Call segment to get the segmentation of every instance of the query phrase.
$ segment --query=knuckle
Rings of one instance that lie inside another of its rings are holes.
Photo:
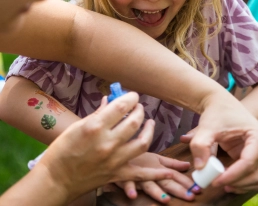
[[[159,180],[159,185],[161,185],[163,189],[169,190],[167,189],[171,188],[172,184],[172,180],[161,180],[160,182]]]
[[[136,173],[134,177],[134,180],[138,182],[139,181],[143,181],[144,179],[142,174],[140,173]]]
[[[245,165],[246,163],[246,172],[251,173],[255,172],[257,170],[257,166],[254,162],[250,161],[246,161]]]
[[[91,136],[95,136],[97,135],[102,131],[103,127],[103,123],[99,120],[94,120],[96,121],[89,122],[83,127],[84,129],[84,134],[88,136],[88,135]]]
[[[117,102],[115,106],[117,111],[123,115],[127,113],[128,111],[128,110],[127,106],[125,102]]]
[[[140,127],[140,123],[138,119],[132,119],[129,124],[132,129],[139,129]]]
[[[119,158],[112,158],[108,163],[107,170],[112,171],[118,170],[116,169],[119,168],[121,165],[121,161],[120,163]]]
[[[96,154],[100,157],[98,158],[105,159],[109,158],[111,153],[112,153],[113,149],[113,148],[112,144],[111,144],[105,143],[107,144],[101,144],[97,146],[96,147]]]
[[[139,146],[142,152],[143,151],[144,152],[148,150],[149,146],[149,144],[148,140],[145,139],[140,137],[141,139]]]
[[[190,147],[194,149],[194,148],[199,149],[197,148],[209,147],[210,145],[211,144],[207,144],[207,142],[200,140],[195,140],[193,139],[190,143]]]

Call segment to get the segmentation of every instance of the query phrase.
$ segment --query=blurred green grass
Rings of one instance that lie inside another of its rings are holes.
[[[9,125],[4,122],[0,120],[0,194],[2,194],[5,190],[11,186],[16,182],[29,171],[27,167],[27,164],[29,160],[33,159],[41,153],[47,146],[35,140]]]

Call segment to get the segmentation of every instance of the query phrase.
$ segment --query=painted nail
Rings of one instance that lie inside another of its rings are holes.
[[[188,195],[186,196],[192,196],[194,194],[192,192],[188,190],[186,194]]]
[[[129,192],[129,196],[132,197],[136,196],[136,191],[134,190],[130,190]]]
[[[162,199],[165,199],[168,195],[165,193],[164,192],[161,196]]]
[[[193,191],[197,192],[198,190],[199,192],[201,188],[199,186],[195,186],[193,189]]]

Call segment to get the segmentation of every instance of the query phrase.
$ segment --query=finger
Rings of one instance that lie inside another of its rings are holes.
[[[173,182],[170,182],[172,183],[175,182],[184,188],[184,191],[187,191],[189,187],[190,188],[194,183],[193,180],[192,180],[188,177],[181,173],[175,170],[173,170]],[[202,190],[198,187],[194,187],[192,191],[193,192],[196,194],[200,193],[201,191]],[[171,188],[170,188],[168,184],[168,187],[166,191],[172,191],[171,189],[172,188],[173,189],[171,185]],[[184,196],[186,195],[188,196],[190,195],[191,197],[190,193],[185,193]],[[165,182],[166,183],[170,183],[169,181]],[[180,191],[180,194],[182,194],[182,191]],[[161,182],[163,182],[162,180]]]
[[[104,96],[101,101],[100,107],[96,110],[99,112],[104,108],[105,108],[105,105],[106,107],[108,103],[107,98],[107,96]]]
[[[102,112],[97,111],[93,113],[94,115],[99,116],[97,117],[106,123],[104,124],[106,128],[112,128],[129,112],[137,105],[139,98],[138,94],[134,92],[130,92],[116,99],[110,103],[104,108],[100,111]]]
[[[125,192],[128,197],[128,198],[133,199],[135,199],[137,196],[136,186],[134,182],[132,181],[126,181],[128,182],[124,182],[123,187]]]
[[[215,142],[211,133],[211,131],[199,127],[199,128],[196,134],[193,138],[190,143],[190,147],[193,157],[194,161],[194,165],[196,169],[201,169],[204,167],[208,160],[211,154],[211,148],[214,142]]]
[[[181,198],[185,200],[191,201],[193,200],[195,196],[192,192],[188,192],[186,187],[185,187],[179,183],[173,180],[167,180],[169,179],[165,180],[158,181],[158,183],[163,190],[167,191],[167,193],[171,194],[177,197]]]
[[[169,202],[171,198],[169,197],[165,191],[160,188],[161,187],[154,182],[152,181],[145,181],[147,182],[143,182],[139,183],[144,192],[150,196],[154,199],[162,203],[164,203],[164,204]]]
[[[170,158],[161,156],[159,158],[160,163],[166,167],[177,170],[178,171],[185,171],[189,169],[190,167],[190,163],[188,162],[186,162]]]
[[[249,133],[250,136],[246,139],[245,143],[245,147],[244,147],[240,156],[240,159],[238,160],[233,164],[221,175],[214,181],[214,185],[216,186],[223,185],[231,185],[252,174],[252,173],[256,173],[256,172],[258,168],[257,160],[258,154],[257,148],[258,148],[257,140],[257,136],[251,133]]]
[[[214,145],[211,146],[211,155],[217,156],[218,148],[218,143],[216,142],[212,144]]]
[[[189,134],[185,134],[185,135],[180,136],[180,140],[182,143],[189,144],[191,141],[193,137],[194,136],[190,134],[189,136]]]
[[[228,186],[236,188],[246,188],[255,186],[258,187],[258,170],[254,171],[256,172],[251,173],[251,174],[246,176],[238,181],[235,182],[229,185]]]
[[[231,193],[239,194],[243,194],[248,192],[249,191],[243,188],[239,188],[227,186],[225,186],[224,189],[226,192]],[[248,188],[251,189],[253,192],[255,188],[251,187]],[[256,185],[256,189],[257,191],[257,187]]]
[[[143,107],[141,104],[137,104],[132,112],[130,112],[130,114],[117,125],[112,129],[112,133],[115,137],[118,133],[120,136],[120,137],[117,142],[119,146],[120,145],[123,144],[129,140],[139,129],[143,121],[144,117]]]
[[[195,127],[195,128],[191,130],[188,132],[186,133],[188,134],[183,135],[180,137],[180,141],[183,143],[187,143],[186,144],[190,143],[190,142],[196,133],[198,128],[199,127]]]
[[[255,173],[253,173],[250,175],[244,178],[239,181],[236,182],[231,185],[230,186],[238,188],[245,188],[254,187],[252,186],[258,187],[258,178],[257,174],[258,175],[256,171]]]
[[[119,159],[120,163],[118,164],[123,164],[123,163],[128,161],[134,158],[147,151],[152,141],[154,130],[155,123],[153,120],[149,120],[145,123],[144,127],[141,132],[136,139],[134,139],[123,145],[118,148],[116,152],[117,157],[119,157]],[[129,151],[131,152],[127,152],[125,156],[125,151]]]
[[[158,168],[160,169],[151,168],[143,167],[145,168],[136,165],[130,164],[126,165],[125,165],[118,169],[117,168],[116,176],[115,174],[112,180],[111,178],[111,182],[127,181],[131,180],[132,181],[145,181],[156,180],[169,179],[173,178],[174,175],[173,170],[165,168]]]

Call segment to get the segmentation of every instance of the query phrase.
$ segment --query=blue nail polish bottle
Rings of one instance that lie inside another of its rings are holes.
[[[112,83],[110,86],[110,89],[111,93],[108,97],[107,100],[108,98],[108,103],[109,103],[115,99],[127,93],[127,92],[122,90],[121,85],[119,82],[114,82],[116,83]]]

